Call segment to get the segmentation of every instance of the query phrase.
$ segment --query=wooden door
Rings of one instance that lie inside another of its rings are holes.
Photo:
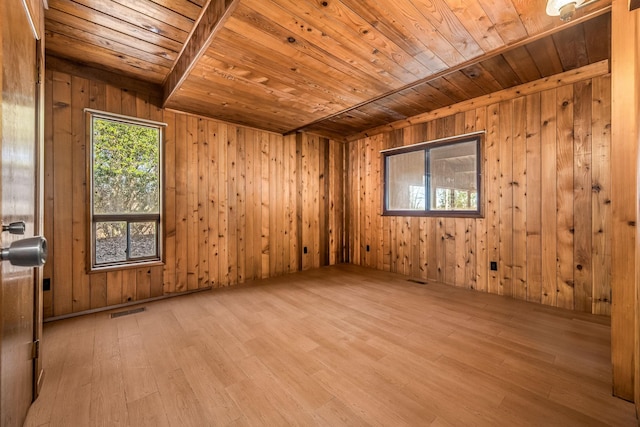
[[[25,221],[26,233],[22,237],[3,232],[0,241],[2,248],[9,247],[12,241],[34,235],[36,176],[35,155],[36,149],[36,41],[23,2],[19,0],[1,0],[0,5],[0,63],[2,67],[0,101],[0,220],[5,224],[15,221]],[[14,267],[6,261],[0,263],[0,426],[21,426],[33,399],[33,385],[34,367],[32,354],[34,333],[34,268]]]

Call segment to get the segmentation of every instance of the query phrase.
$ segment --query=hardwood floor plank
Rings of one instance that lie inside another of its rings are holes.
[[[270,415],[275,420],[281,418],[285,421],[274,425],[313,425],[311,414],[297,399],[293,398],[297,393],[292,393],[289,383],[281,381],[279,375],[270,369],[261,360],[256,357],[250,357],[242,360],[240,364],[243,370],[247,375],[249,379],[230,387],[230,393],[238,398],[237,391],[242,390],[249,382],[252,389],[252,394],[256,392],[262,396],[258,399],[261,401],[263,395],[265,399],[263,403],[274,410]],[[271,410],[263,411],[257,403],[256,408],[259,412],[271,412]]]
[[[162,401],[158,392],[156,392],[147,396],[129,403],[127,405],[130,419],[129,420],[129,426],[142,427],[162,427],[169,426],[169,424]]]
[[[90,362],[76,366],[65,366],[62,373],[56,396],[52,403],[53,410],[51,414],[50,425],[55,426],[88,425],[90,420],[90,414],[92,366]]]
[[[145,311],[112,319],[106,312],[44,324],[43,359],[45,379],[41,395],[31,409],[25,426],[60,425],[166,425],[170,426],[321,425],[429,425],[433,426],[590,425],[637,426],[633,404],[611,396],[610,319],[444,285],[430,280],[424,285],[407,281],[408,277],[350,265],[340,265],[283,276],[145,304]]]
[[[206,425],[207,421],[207,417],[201,404],[187,380],[182,370],[180,369],[157,376],[158,384],[163,407],[170,425],[181,426],[191,426],[196,427]]]
[[[213,425],[224,425],[233,421],[242,416],[244,412],[240,410],[233,397],[213,373],[203,358],[194,346],[190,346],[180,351],[178,357],[180,360],[189,362],[184,363],[184,371],[187,381],[200,401],[206,415],[206,419]]]
[[[315,417],[317,421],[317,424],[324,425],[348,425],[356,427],[357,426],[368,426],[368,424],[353,411],[351,407],[339,399],[334,398],[315,411]]]
[[[147,357],[140,335],[134,335],[120,340],[120,348],[122,356],[122,375],[124,379],[124,387],[127,404],[145,398],[158,391],[157,385],[153,371],[150,366]]]
[[[124,426],[128,425],[128,414],[122,370],[122,362],[120,356],[116,356],[106,359],[94,361],[91,389],[91,394],[90,419],[91,425],[110,426]]]

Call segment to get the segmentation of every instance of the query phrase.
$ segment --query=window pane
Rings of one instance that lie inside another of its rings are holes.
[[[160,176],[159,165],[160,132],[158,128],[93,117],[93,190],[94,214],[159,213]]]
[[[442,188],[435,188],[435,197],[434,201],[436,208],[442,210],[451,210],[452,206],[452,202],[451,191],[450,189]]]
[[[431,148],[430,153],[430,169],[432,189],[431,210],[478,210],[477,195],[478,176],[477,165],[477,141],[472,141]]]
[[[156,222],[138,222],[130,224],[130,258],[153,257],[157,256],[156,244],[157,240],[156,235],[157,226]]]
[[[454,189],[454,209],[465,209],[469,208],[469,191],[465,190]]]
[[[96,222],[96,243],[95,248],[96,264],[101,264],[126,261],[127,235],[126,236],[127,226],[126,222]]]
[[[425,151],[418,151],[394,155],[387,157],[387,184],[388,210],[425,210]]]
[[[470,206],[477,206],[477,191],[474,191],[470,193]]]

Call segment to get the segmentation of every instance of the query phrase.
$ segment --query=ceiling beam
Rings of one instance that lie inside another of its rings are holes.
[[[163,87],[163,106],[164,108],[186,79],[198,61],[203,55],[212,42],[216,34],[236,8],[240,0],[208,0],[204,7],[200,16],[195,24],[193,29],[187,39],[180,54],[176,60],[172,69],[165,80]]]
[[[284,134],[287,135],[306,131],[314,126],[323,122],[340,116],[398,93],[432,81],[438,78],[452,74],[477,63],[495,57],[513,49],[523,46],[584,22],[611,11],[611,6],[609,3],[607,6],[584,15],[567,23],[562,24],[549,30],[540,33],[536,35],[505,46],[475,58],[466,61],[456,66],[449,68],[406,85],[377,96],[350,107],[291,130]]]

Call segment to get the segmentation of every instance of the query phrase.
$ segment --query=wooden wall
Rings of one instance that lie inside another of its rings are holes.
[[[640,177],[639,151],[640,135],[640,43],[638,39],[640,32],[640,10],[629,12],[629,3],[625,0],[614,0],[612,6],[612,136],[614,143],[612,147],[612,216],[613,220],[612,245],[612,279],[613,297],[611,319],[611,336],[614,395],[630,400],[635,400],[638,414],[640,414],[640,316],[640,237],[637,225],[640,215],[640,206],[638,202],[638,192]]]
[[[233,285],[254,279],[265,278],[343,261],[343,144],[312,135],[283,136],[159,108],[157,102],[148,95],[48,67],[46,75],[45,171],[45,235],[49,241],[50,259],[45,268],[44,277],[50,279],[50,291],[45,291],[44,304],[45,317],[60,316],[153,297],[210,287]],[[87,234],[85,108],[89,108],[159,121],[166,122],[164,152],[164,265],[86,274]]]
[[[362,138],[349,143],[346,209],[348,213],[349,258],[352,263],[421,278],[548,305],[607,315],[611,308],[611,158],[610,149],[611,91],[610,74],[559,84],[552,80],[488,96],[454,108],[455,114],[435,113],[409,121],[421,123]],[[484,217],[479,219],[424,217],[381,216],[381,150],[486,129],[483,165]],[[498,271],[490,271],[490,261],[498,262]]]

